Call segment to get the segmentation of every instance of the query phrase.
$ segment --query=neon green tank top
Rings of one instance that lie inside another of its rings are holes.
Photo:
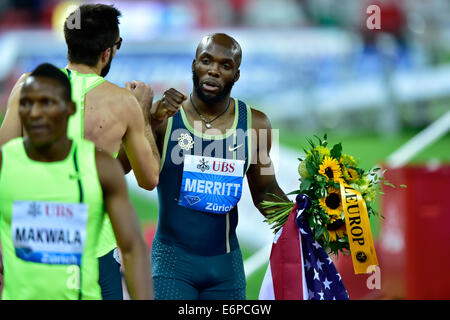
[[[3,299],[18,299],[22,300],[41,299],[101,299],[101,293],[98,281],[98,260],[95,254],[103,216],[103,197],[95,162],[95,148],[93,143],[82,139],[74,139],[69,155],[62,161],[47,163],[32,160],[27,156],[23,143],[23,138],[15,138],[2,147],[2,164],[0,174],[0,233],[3,253],[4,277]]]
[[[82,74],[72,70],[66,69],[61,69],[70,79],[72,90],[72,99],[76,104],[77,108],[75,114],[69,119],[68,135],[69,137],[78,138],[84,138],[84,121],[85,97],[87,93],[105,81],[104,78],[95,74]],[[117,247],[117,244],[109,217],[107,214],[105,217],[101,231],[100,236],[97,253],[97,257],[103,256]],[[118,152],[112,156],[117,157]]]

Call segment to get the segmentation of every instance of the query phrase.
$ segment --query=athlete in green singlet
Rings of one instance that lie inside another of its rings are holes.
[[[152,258],[155,299],[245,299],[245,277],[242,258],[235,232],[238,220],[237,203],[241,196],[243,179],[247,177],[254,204],[264,214],[259,204],[264,200],[274,200],[268,193],[287,199],[276,180],[269,155],[271,144],[271,125],[265,114],[230,96],[232,86],[239,80],[242,54],[240,45],[230,36],[219,33],[204,37],[198,46],[192,65],[193,79],[193,92],[188,96],[173,89],[166,90],[161,100],[155,102],[150,113],[151,126],[161,155],[161,170],[158,188],[159,206],[158,228],[152,245]]]
[[[116,155],[122,145],[130,162],[139,185],[147,190],[151,190],[158,184],[159,154],[151,134],[146,138],[144,130],[146,117],[144,117],[137,97],[144,108],[152,104],[153,92],[150,86],[140,82],[127,83],[126,88],[120,88],[104,79],[110,68],[112,60],[122,43],[118,24],[121,13],[112,6],[97,4],[89,4],[78,7],[81,28],[77,29],[69,23],[65,23],[64,32],[68,50],[68,64],[64,71],[70,79],[73,91],[72,97],[78,107],[70,122],[68,134],[72,137],[82,137],[94,142],[96,146],[112,155]],[[122,299],[122,284],[119,264],[117,260],[117,245],[109,218],[105,218],[101,232],[97,254],[100,260],[100,281],[103,299]],[[27,75],[23,75],[13,89],[8,102],[7,111],[0,132],[0,145],[13,138],[23,136],[22,124],[18,115],[19,93]]]
[[[0,151],[0,233],[3,252],[3,264],[4,280],[3,299],[102,299],[98,279],[98,260],[96,256],[97,244],[105,207],[110,218],[119,246],[122,251],[128,286],[132,299],[152,299],[152,287],[150,275],[150,259],[148,249],[142,236],[137,216],[129,200],[122,168],[107,152],[96,150],[94,143],[82,138],[68,138],[67,131],[69,117],[75,113],[75,106],[71,98],[71,87],[67,77],[53,65],[44,64],[37,67],[25,81],[20,92],[18,113],[27,134],[26,138],[16,138],[3,145]]]

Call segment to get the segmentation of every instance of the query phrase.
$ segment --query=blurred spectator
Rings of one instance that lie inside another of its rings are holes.
[[[244,16],[245,23],[249,26],[256,27],[292,27],[304,25],[306,21],[304,13],[302,8],[297,1],[291,0],[281,0],[277,1],[267,0],[249,0],[246,6],[245,5]]]
[[[228,0],[229,3],[233,11],[233,18],[231,22],[234,25],[239,26],[243,24],[244,12],[248,4],[249,0]]]
[[[32,0],[2,0],[0,6],[0,30],[12,29],[19,28],[29,28],[40,24],[42,20],[43,9],[56,1]]]

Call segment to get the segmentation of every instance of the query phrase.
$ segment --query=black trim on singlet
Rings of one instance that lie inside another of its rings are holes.
[[[77,148],[75,147],[73,155],[73,158],[74,166],[76,174],[78,187],[79,193],[79,204],[83,203],[84,199],[84,194],[81,180],[77,157]],[[79,269],[79,291],[78,300],[82,300],[82,273],[81,264],[80,262]],[[74,141],[71,143],[75,143]]]

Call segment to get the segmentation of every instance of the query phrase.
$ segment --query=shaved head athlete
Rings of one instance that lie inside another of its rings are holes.
[[[227,34],[215,33],[201,39],[192,62],[193,92],[188,96],[174,89],[167,90],[161,99],[153,103],[149,121],[162,158],[158,189],[159,205],[159,221],[152,248],[152,258],[155,299],[246,299],[246,284],[242,257],[236,233],[238,218],[237,204],[241,196],[244,176],[246,175],[255,206],[264,214],[259,204],[264,200],[274,200],[267,194],[271,193],[283,198],[287,198],[276,181],[269,155],[271,144],[271,125],[265,114],[230,96],[233,85],[239,80],[242,51],[238,42]],[[259,138],[264,139],[268,143],[260,143]]]

